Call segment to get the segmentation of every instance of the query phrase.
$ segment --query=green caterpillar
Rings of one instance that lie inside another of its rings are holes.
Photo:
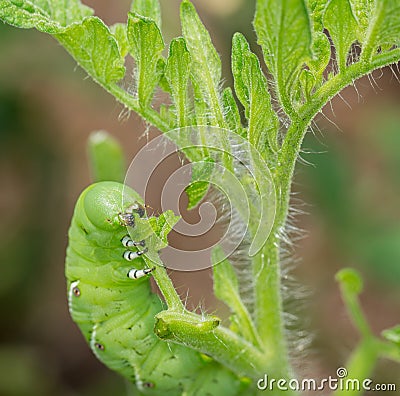
[[[151,217],[147,218],[141,197],[133,190],[117,182],[101,182],[89,186],[78,199],[69,232],[69,245],[67,249],[66,268],[69,307],[72,318],[76,322],[97,358],[107,366],[135,383],[139,390],[145,395],[236,395],[240,392],[241,382],[233,373],[216,362],[186,347],[160,340],[153,332],[155,315],[165,308],[160,298],[151,291],[148,275],[159,267],[147,267],[143,257],[156,254],[161,246],[158,238],[150,231],[149,224],[161,218]],[[134,230],[135,242],[127,233],[127,226]]]

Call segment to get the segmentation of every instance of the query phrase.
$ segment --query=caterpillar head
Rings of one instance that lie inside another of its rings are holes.
[[[116,182],[99,182],[88,187],[83,195],[83,203],[84,211],[88,219],[95,227],[105,231],[111,231],[120,228],[123,223],[120,217],[122,213],[127,213],[135,216],[133,208],[137,208],[137,215],[143,214],[142,212],[141,197],[133,190],[128,187]],[[132,217],[131,222],[134,222],[134,217]]]

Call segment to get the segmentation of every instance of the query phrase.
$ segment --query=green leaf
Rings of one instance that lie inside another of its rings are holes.
[[[328,30],[335,47],[336,56],[336,60],[339,68],[339,72],[342,72],[346,67],[349,51],[351,46],[357,37],[358,28],[358,24],[356,20],[349,0],[331,0],[326,9],[324,17],[324,25]]]
[[[92,10],[82,4],[77,0],[46,0],[28,1],[24,0],[14,1],[8,1],[0,0],[0,19],[8,23],[24,28],[34,28],[52,34],[70,53],[95,81],[107,88],[114,82],[121,80],[125,73],[124,60],[120,53],[118,44],[106,25],[98,17],[91,17]]]
[[[311,98],[311,93],[316,83],[316,80],[315,76],[310,70],[304,69],[300,74],[299,78],[305,97],[305,98],[308,102]]]
[[[242,34],[236,33],[233,38],[232,59],[232,69],[234,78],[235,90],[239,99],[244,106],[246,115],[249,121],[248,132],[250,142],[261,152],[265,152],[267,148],[272,151],[278,151],[277,133],[279,126],[279,122],[276,113],[273,111],[267,81],[262,71],[257,56],[251,52],[248,42]]]
[[[209,188],[209,181],[212,173],[214,169],[214,159],[207,157],[201,161],[192,163],[192,172],[191,183],[186,187],[185,192],[187,193],[189,201],[188,204],[188,210],[192,209],[202,200],[204,196],[207,192]]]
[[[307,65],[317,81],[320,78],[328,65],[331,57],[331,48],[330,43],[328,37],[324,33],[320,32],[314,32],[313,37],[313,42],[312,47],[313,57],[307,61]]]
[[[165,92],[171,94],[171,88],[167,79],[166,78],[165,74],[166,66],[166,60],[162,57],[158,59],[157,66],[157,74],[160,75],[160,79],[158,84],[161,89]],[[166,106],[165,104],[161,104],[160,106]]]
[[[155,22],[149,18],[143,17],[137,14],[129,13],[127,33],[130,47],[130,52],[136,63],[136,74],[137,92],[140,108],[147,108],[151,103],[155,89],[161,76],[157,65],[164,47],[163,39],[160,31]]]
[[[308,0],[308,6],[310,10],[310,13],[311,19],[313,23],[313,28],[315,32],[321,32],[324,30],[323,21],[323,17],[325,10],[327,2],[327,0]]]
[[[161,30],[161,11],[160,4],[158,0],[134,0],[131,6],[131,12],[132,12],[151,19],[155,22]]]
[[[126,24],[122,23],[116,23],[110,27],[110,30],[118,43],[119,51],[122,57],[125,58],[129,51],[129,45],[127,37],[127,28]]]
[[[194,108],[196,120],[196,125],[211,125],[215,124],[213,115],[210,112],[210,107],[203,95],[202,91],[201,82],[195,80],[191,74],[191,82],[193,90],[194,102]]]
[[[175,224],[179,221],[180,217],[175,215],[170,209],[157,217],[153,216],[140,218],[141,217],[135,218],[135,227],[128,227],[129,234],[133,240],[139,241],[145,239],[149,251],[147,252],[146,256],[155,262],[159,262],[158,251],[164,248],[168,245],[167,237]]]
[[[400,325],[395,326],[395,327],[382,331],[382,336],[387,340],[398,345],[400,348]]]
[[[224,108],[224,113],[228,128],[233,131],[244,137],[247,135],[247,131],[242,127],[240,115],[237,104],[233,95],[231,88],[228,87],[223,90],[222,100]]]
[[[81,66],[90,74],[93,79],[102,85],[106,86],[113,82],[121,80],[125,73],[124,60],[119,51],[118,44],[106,25],[98,17],[88,17],[82,23],[69,26],[60,33],[54,35],[64,46]]]
[[[212,126],[213,125],[224,127],[225,123],[219,95],[219,86],[221,78],[221,61],[211,41],[210,35],[202,23],[193,5],[187,1],[181,2],[181,14],[182,30],[192,61],[192,80],[197,89],[197,94],[202,96],[203,101],[207,104]]]
[[[68,26],[73,23],[82,21],[85,17],[93,15],[93,9],[85,5],[79,0],[32,0],[31,2],[44,10],[48,14],[50,19],[57,21],[60,25],[64,26]],[[18,3],[15,0],[14,3]]]
[[[93,179],[95,182],[106,181],[114,181],[122,183],[124,181],[126,169],[124,156],[122,148],[118,142],[109,134],[105,131],[96,131],[91,134],[88,141],[88,146],[89,156]]]
[[[324,77],[323,73],[328,65],[331,58],[331,45],[329,39],[323,32],[315,31],[313,33],[313,38],[312,49],[313,57],[306,61],[308,69],[303,69],[301,72],[299,77],[303,92],[306,101],[310,101],[312,94],[324,83]]]
[[[78,0],[34,0],[30,1],[26,0],[0,0],[0,20],[17,27],[24,28],[35,28],[40,31],[51,33],[60,32],[64,28],[76,22],[81,22],[84,18],[92,15],[94,10],[84,5]]]
[[[375,6],[375,0],[349,0],[353,11],[358,23],[358,29],[359,33],[357,37],[360,43],[363,43],[366,33],[371,21],[371,17],[373,14]]]
[[[211,261],[212,259],[213,269],[214,293],[216,297],[227,305],[233,313],[233,323],[243,337],[255,345],[260,345],[258,337],[251,319],[250,315],[241,299],[239,291],[239,283],[235,272],[232,266],[226,257],[221,247],[217,246],[212,250]]]
[[[377,54],[378,49],[384,50],[389,49],[394,46],[400,46],[400,2],[396,0],[380,0],[375,2],[375,7],[370,18],[370,23],[365,35],[365,39],[362,40],[363,46],[361,58],[364,61],[370,60],[373,56]]]
[[[262,47],[266,64],[275,79],[277,94],[285,112],[290,116],[294,115],[296,105],[295,100],[299,92],[298,76],[306,60],[311,58],[311,47],[312,39],[310,21],[307,8],[304,0],[257,0],[257,6],[254,24],[258,38],[258,42]]]
[[[163,212],[160,216],[152,218],[157,220],[154,229],[155,233],[162,243],[156,246],[157,250],[161,249],[168,245],[167,237],[173,228],[176,223],[180,220],[180,216],[175,216],[174,211],[169,210],[165,212]]]
[[[183,127],[188,125],[187,117],[188,109],[188,97],[187,92],[190,75],[191,58],[186,46],[185,40],[182,38],[178,38],[171,41],[165,72],[165,76],[171,89],[172,98],[176,108],[177,122],[177,126]]]

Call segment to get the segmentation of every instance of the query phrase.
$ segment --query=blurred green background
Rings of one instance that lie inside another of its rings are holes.
[[[113,133],[123,144],[129,159],[147,139],[140,139],[146,127],[136,115],[127,116],[120,105],[88,79],[61,47],[51,38],[35,31],[23,31],[0,24],[0,217],[0,301],[1,317],[0,340],[0,395],[10,396],[85,395],[133,395],[134,391],[121,379],[97,362],[70,318],[67,307],[64,273],[64,259],[69,223],[77,195],[91,181],[86,159],[86,139],[92,130],[105,129]],[[303,154],[297,169],[293,206],[308,213],[296,216],[295,224],[302,232],[291,253],[293,262],[302,258],[293,271],[294,277],[312,293],[301,305],[302,322],[307,333],[313,336],[311,343],[293,362],[301,375],[318,378],[333,374],[343,364],[359,338],[347,317],[334,280],[335,272],[345,266],[356,267],[363,274],[366,285],[361,301],[375,333],[400,322],[400,83],[389,68],[357,82],[357,89],[348,88],[326,108],[306,138]],[[207,26],[222,57],[226,84],[231,85],[229,66],[230,43],[233,32],[242,31],[252,42],[257,51],[251,22],[255,1],[241,0],[199,0],[194,2]],[[211,294],[212,281],[209,270],[192,274],[174,273],[174,280],[181,293],[189,288],[191,305],[197,306],[200,301],[212,311],[219,306]],[[130,1],[84,1],[95,8],[97,14],[110,24],[125,19]],[[165,41],[179,34],[178,1],[162,1]],[[400,367],[390,362],[380,362],[374,374],[375,381],[399,383]]]

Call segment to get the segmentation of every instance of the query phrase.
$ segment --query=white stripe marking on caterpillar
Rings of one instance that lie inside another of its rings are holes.
[[[121,242],[124,247],[135,247],[140,246],[144,247],[145,246],[145,242],[144,240],[137,242],[134,241],[127,235],[122,238]]]
[[[144,269],[140,270],[136,269],[132,269],[128,272],[127,276],[131,279],[137,279],[143,277],[152,272],[155,268],[154,266],[153,268],[149,269]]]
[[[96,341],[96,335],[97,325],[96,323],[93,327],[91,336],[90,341],[90,345],[93,352],[97,358],[101,360],[101,356],[98,351],[102,351],[106,348],[103,345],[97,342]]]
[[[127,260],[127,261],[131,261],[139,257],[144,254],[149,250],[147,248],[141,251],[134,252],[130,251],[125,251],[123,255],[123,258]]]
[[[73,296],[77,296],[77,294],[76,290],[78,290],[79,292],[78,284],[79,286],[79,281],[75,281],[71,283],[68,294],[68,299],[69,305],[68,303],[69,310],[72,316],[72,302]],[[80,296],[80,291],[79,293]]]

